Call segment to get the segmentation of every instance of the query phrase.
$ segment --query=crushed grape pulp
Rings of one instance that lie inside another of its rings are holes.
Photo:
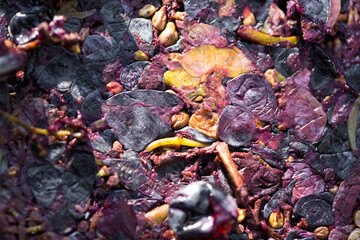
[[[2,0],[0,7],[0,239],[12,240],[39,239],[169,239],[263,239],[270,240],[355,239],[359,231],[360,189],[360,129],[359,125],[360,89],[360,2],[351,0],[134,0]]]

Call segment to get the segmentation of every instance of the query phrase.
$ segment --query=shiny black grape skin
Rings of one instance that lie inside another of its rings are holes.
[[[169,224],[179,238],[183,240],[200,239],[223,239],[232,228],[236,222],[238,214],[236,204],[232,197],[217,186],[211,184],[203,181],[199,181],[188,185],[176,193],[170,204],[169,215]]]

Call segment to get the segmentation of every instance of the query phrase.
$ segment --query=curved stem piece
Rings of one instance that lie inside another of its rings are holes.
[[[299,41],[299,37],[297,36],[280,37],[272,36],[268,34],[261,32],[254,28],[247,26],[241,25],[243,26],[240,26],[237,32],[241,38],[248,40],[252,42],[266,46],[277,45],[288,45],[292,46],[296,45]]]
[[[197,141],[190,139],[178,137],[170,137],[168,138],[164,138],[156,140],[149,144],[145,149],[145,151],[151,151],[156,148],[164,146],[173,146],[180,147],[181,145],[191,147],[205,147],[209,145],[198,141]]]

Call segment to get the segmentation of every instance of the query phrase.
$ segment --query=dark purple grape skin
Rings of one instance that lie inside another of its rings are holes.
[[[75,79],[73,79],[73,83],[72,83],[70,91],[73,97],[76,98],[83,96],[84,97],[97,90],[105,87],[105,83],[102,74],[104,67],[103,65],[95,63],[90,63],[88,64],[82,64],[78,69]]]
[[[30,168],[27,172],[27,178],[29,182],[32,191],[39,205],[49,207],[55,198],[58,190],[62,182],[63,173],[60,169],[48,164],[40,166],[34,166]]]
[[[233,147],[239,147],[243,146],[247,144],[251,141],[252,137],[255,127],[255,121],[253,115],[248,111],[245,108],[236,106],[228,105],[224,109],[220,116],[219,123],[218,135],[221,140],[224,141]]]
[[[150,63],[146,61],[139,61],[131,64],[127,67],[122,72],[120,76],[120,81],[122,85],[125,89],[129,91],[138,89],[138,85],[139,79],[143,73],[144,69],[148,67]]]
[[[233,105],[240,106],[246,109],[253,114],[255,118],[264,121],[271,121],[275,119],[278,111],[278,106],[276,98],[273,90],[271,86],[265,79],[258,75],[254,74],[244,74],[230,80],[227,84],[226,89],[230,96],[230,100]]]
[[[169,126],[157,116],[149,112],[147,108],[137,105],[135,105],[123,111],[113,111],[105,116],[108,125],[114,128],[113,130],[118,139],[125,149],[131,149],[139,152],[143,150],[146,146],[156,139],[166,134],[171,130]]]
[[[9,106],[9,101],[8,84],[5,82],[0,82],[0,109],[4,111],[7,111]],[[5,118],[1,115],[0,118],[0,126],[1,126]]]
[[[343,180],[341,181],[346,180],[351,169],[353,164],[357,163],[358,161],[357,157],[355,157],[350,151],[347,151],[338,153],[330,154],[324,154],[320,155],[320,157],[314,159],[310,162],[310,166],[315,170],[321,174],[324,174],[324,171],[330,169],[335,172],[338,179]]]
[[[335,223],[335,218],[332,212],[332,206],[334,198],[334,195],[328,192],[323,192],[325,193],[320,193],[309,195],[300,199],[295,205],[294,211],[298,216],[306,218],[308,225],[312,228],[322,226],[329,226]]]
[[[326,130],[323,137],[317,146],[317,149],[319,153],[324,154],[331,154],[345,152],[350,150],[349,138],[348,135],[347,130],[347,126],[346,124],[342,124],[335,129],[330,128]]]
[[[291,49],[286,48],[282,48],[268,47],[270,54],[270,55],[273,59],[275,63],[275,67],[280,73],[286,77],[290,77],[294,73],[289,65],[288,60],[290,55],[295,53],[299,53],[299,49],[297,48],[289,48]]]
[[[76,77],[77,72],[80,67],[80,60],[79,56],[66,50],[62,50],[59,54],[49,61],[39,73],[37,83],[41,88],[46,89],[55,88],[53,89],[58,89],[61,91],[69,90],[73,81]]]
[[[14,15],[10,21],[9,27],[10,33],[10,37],[11,35],[13,41],[18,44],[24,44],[28,42],[32,41],[36,39],[36,31],[31,30],[38,26],[42,22],[47,21],[45,22],[49,22],[53,19],[53,15],[50,9],[45,7],[39,6],[30,8],[26,9]]]
[[[117,43],[114,39],[113,37],[109,37],[94,35],[89,35],[85,40],[83,46],[82,51],[85,55],[84,62],[88,63],[97,62],[106,62],[114,58],[118,52],[119,51],[119,47]]]
[[[135,231],[137,224],[136,216],[134,211],[131,206],[129,206],[125,200],[119,199],[118,201],[109,207],[104,210],[102,215],[99,219],[97,225],[97,229],[103,234],[110,240],[114,240],[121,239],[128,240],[136,238],[136,231]]]
[[[314,62],[315,66],[312,70],[311,79],[311,85],[314,90],[318,90],[326,86],[327,85],[335,79],[336,69],[334,64],[331,60],[327,53],[326,54],[325,50],[318,46],[315,46],[311,52],[312,58]]]
[[[171,129],[169,125],[171,114],[182,109],[183,105],[182,101],[173,94],[161,91],[151,90],[134,90],[136,91],[122,92],[108,99],[106,103],[109,107],[113,107],[113,110],[104,115],[108,125],[112,127],[119,140],[123,145],[125,149],[132,149],[136,151],[141,151],[149,144],[156,139],[170,132]]]
[[[103,17],[104,21],[104,26],[109,32],[112,37],[118,42],[120,41],[127,31],[128,27],[122,13],[124,12],[124,10],[121,2],[117,1],[110,1],[108,2],[102,6],[101,11],[100,11]]]
[[[210,6],[210,1],[208,0],[199,1],[195,0],[185,0],[184,3],[185,11],[191,21],[193,19],[200,13],[200,11]]]
[[[314,23],[319,23],[321,20],[324,24],[326,22],[330,9],[330,1],[326,0],[312,0],[310,1],[300,0],[299,3],[303,11],[303,13],[306,17],[311,19]]]
[[[90,123],[95,121],[101,118],[102,114],[101,107],[102,103],[102,99],[100,94],[98,91],[94,91],[85,97],[80,110],[85,120]]]
[[[316,240],[318,239],[314,233],[305,230],[299,229],[297,229],[290,232],[285,239],[286,240]]]
[[[359,80],[360,74],[360,64],[355,64],[345,71],[345,75],[346,83],[357,92],[360,93],[360,84],[358,80]]]
[[[270,0],[230,1],[204,0],[74,0],[0,0],[0,44],[5,39],[6,47],[0,46],[0,108],[30,125],[50,131],[50,135],[33,134],[0,116],[0,239],[115,239],[240,240],[259,239],[318,240],[313,231],[318,226],[329,225],[330,235],[328,239],[346,239],[354,227],[353,213],[359,209],[360,178],[358,152],[350,148],[347,124],[349,112],[360,93],[359,21],[352,21],[354,7],[360,8],[358,3],[347,0],[299,0],[277,1]],[[180,56],[196,46],[210,44],[194,38],[189,29],[200,23],[217,27],[221,35],[220,41],[210,41],[218,48],[238,48],[250,59],[255,67],[253,72],[230,79],[203,78],[200,87],[205,83],[205,95],[194,100],[185,98],[183,93],[195,89],[178,89],[164,83],[164,73],[177,65],[165,63],[167,57]],[[218,139],[213,139],[189,127],[176,131],[172,127],[172,116],[180,111],[192,114],[199,108],[205,108],[217,114],[220,119]],[[246,17],[244,7],[249,7],[257,22],[254,28],[259,28],[274,37],[298,36],[300,41],[295,47],[273,46],[262,46],[240,38],[236,33]],[[176,44],[166,47],[159,43],[159,32],[154,30],[150,18],[139,18],[139,11],[146,4],[153,4],[157,10],[165,4],[168,20],[175,23],[180,38]],[[52,41],[37,33],[37,26],[42,21],[55,23],[48,11],[65,14],[67,18],[64,27],[53,28],[62,37],[63,29],[81,37],[77,51],[64,46],[68,43]],[[244,197],[235,189],[215,149],[217,141],[228,144],[231,155],[239,172],[244,179]],[[160,138],[173,136],[189,138],[209,145],[205,147],[166,146],[149,151],[142,151],[150,143]],[[290,219],[283,228],[272,232],[259,225],[267,222],[272,212],[279,210]],[[171,204],[169,218],[156,225],[143,217],[148,212],[163,204]],[[337,21],[334,27],[328,28],[329,3],[341,2],[341,11],[349,19]],[[327,120],[303,130],[302,119],[308,117],[310,124],[319,117]],[[236,219],[238,207],[248,207],[245,219],[239,224]],[[205,180],[204,187],[193,187],[189,190],[178,190],[200,180]],[[142,51],[149,57],[147,61],[137,61],[135,51]],[[183,12],[187,15],[183,21],[173,19],[175,12]],[[218,99],[213,87],[221,87],[224,99]],[[58,130],[70,131],[70,136],[54,137]],[[332,201],[325,197],[337,187],[339,188]],[[298,221],[308,221],[308,226],[302,230]],[[357,143],[360,144],[360,124],[357,129]],[[40,220],[31,217],[33,212],[39,213]],[[118,84],[119,88],[110,88],[109,82]],[[281,111],[287,114],[285,119],[279,118]],[[312,132],[317,134],[310,139],[306,137]],[[304,169],[295,163],[307,164]],[[239,205],[231,202],[236,196]],[[280,35],[270,33],[276,28]],[[40,42],[35,48],[24,49]],[[15,12],[27,13],[21,17]],[[289,109],[282,107],[293,103]],[[305,104],[307,108],[296,108]]]

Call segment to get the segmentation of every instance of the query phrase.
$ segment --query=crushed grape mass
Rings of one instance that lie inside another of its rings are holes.
[[[0,238],[7,240],[69,239],[74,240],[96,239],[227,240],[344,240],[360,239],[360,123],[360,34],[359,1],[338,0],[86,0],[2,0],[0,4]]]

